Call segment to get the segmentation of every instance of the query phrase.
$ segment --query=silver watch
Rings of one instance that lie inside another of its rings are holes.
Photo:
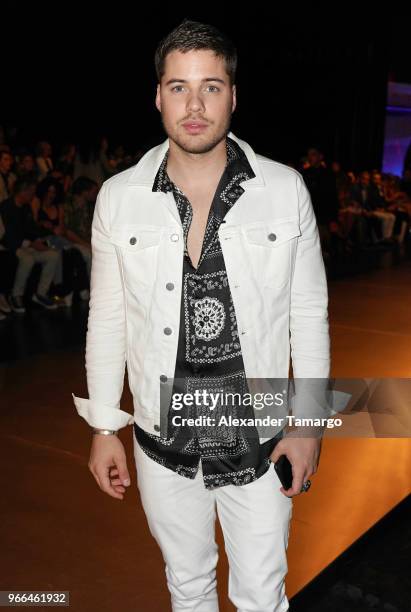
[[[118,435],[118,431],[114,430],[105,429],[93,428],[93,434],[112,435]]]

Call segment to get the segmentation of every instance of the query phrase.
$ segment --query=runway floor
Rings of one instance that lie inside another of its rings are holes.
[[[2,590],[70,590],[71,608],[77,612],[165,612],[170,608],[161,555],[149,532],[138,497],[132,451],[132,428],[122,429],[121,437],[127,450],[133,483],[122,503],[99,491],[87,466],[91,435],[86,424],[77,414],[71,400],[71,392],[87,398],[84,364],[84,342],[87,320],[88,303],[75,303],[72,308],[49,312],[34,308],[23,316],[15,315],[0,329],[1,451],[3,470],[3,493],[1,497],[1,564],[0,581]],[[288,555],[287,593],[291,603],[290,610],[336,610],[336,605],[326,602],[313,608],[311,587],[340,558],[351,551],[355,542],[410,494],[411,486],[411,444],[408,438],[350,438],[326,437],[323,442],[319,471],[313,476],[310,492],[295,497]],[[382,265],[379,269],[330,282],[330,317],[332,340],[332,377],[411,377],[411,261],[407,260],[398,265]],[[401,541],[397,526],[404,513],[397,513],[398,520],[385,525],[383,533],[376,531],[369,549],[363,547],[350,558],[363,563],[363,554],[385,554],[382,545],[384,532]],[[235,610],[227,598],[227,566],[221,533],[218,529],[220,552],[218,575],[221,612]],[[393,584],[384,586],[385,593],[377,592],[381,585],[375,575],[375,596],[388,598],[401,612],[405,594]],[[122,408],[132,412],[131,396],[126,383]],[[356,606],[354,593],[353,604],[340,610],[366,609]],[[341,578],[334,570],[333,580]],[[389,565],[384,570],[387,575],[391,572]]]

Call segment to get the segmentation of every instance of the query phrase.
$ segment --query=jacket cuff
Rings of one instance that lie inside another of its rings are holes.
[[[77,397],[72,393],[73,400],[78,413],[92,427],[104,429],[118,430],[128,425],[132,425],[134,422],[134,416],[120,409],[113,408],[97,401]]]

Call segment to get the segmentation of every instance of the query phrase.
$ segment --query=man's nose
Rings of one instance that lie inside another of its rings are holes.
[[[204,102],[200,94],[192,93],[189,98],[187,102],[187,109],[195,112],[199,110],[204,110]]]

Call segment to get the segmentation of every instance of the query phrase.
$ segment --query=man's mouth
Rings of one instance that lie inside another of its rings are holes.
[[[194,121],[190,121],[183,123],[183,126],[188,133],[199,133],[203,131],[207,128],[207,124],[202,122]]]

